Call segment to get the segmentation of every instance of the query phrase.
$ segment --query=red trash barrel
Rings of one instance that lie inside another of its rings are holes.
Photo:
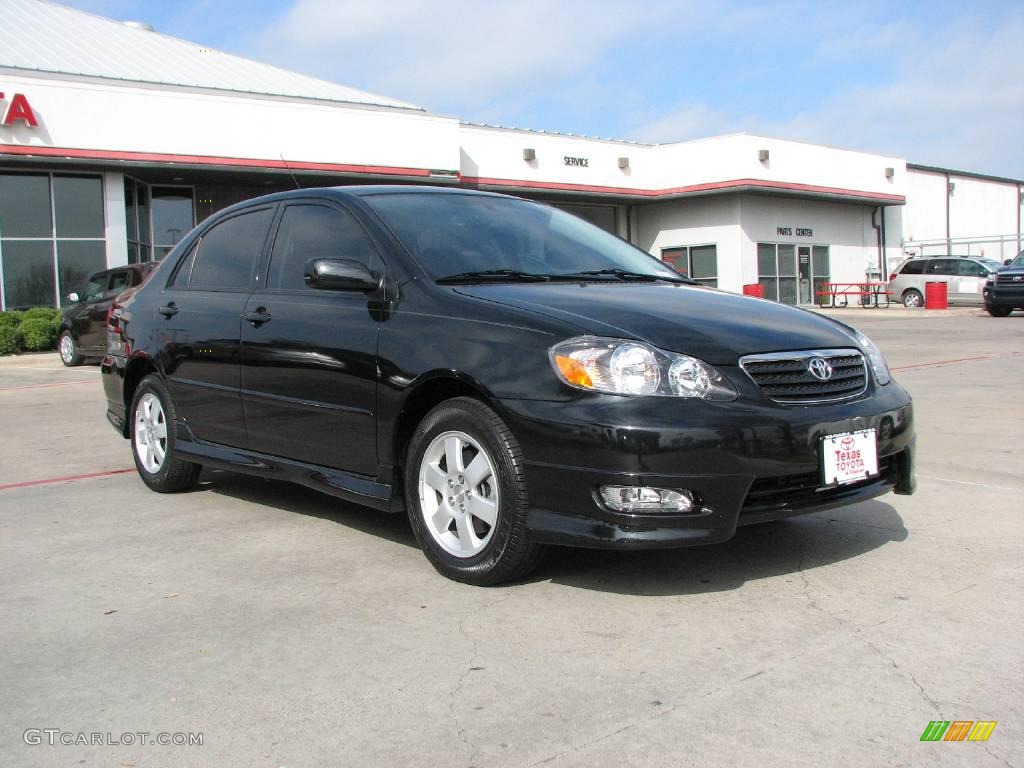
[[[764,298],[764,291],[763,286],[759,283],[755,283],[753,284],[745,284],[743,287],[743,294],[760,298]]]
[[[948,283],[936,281],[934,282],[926,282],[925,289],[925,309],[948,309]]]

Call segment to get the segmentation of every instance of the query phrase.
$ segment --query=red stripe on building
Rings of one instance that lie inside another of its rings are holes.
[[[387,166],[341,164],[300,161],[286,161],[279,159],[260,159],[144,152],[60,148],[18,145],[0,145],[0,154],[100,160],[171,163],[225,167],[246,167],[282,170],[305,170],[382,175],[429,177],[430,169]]]

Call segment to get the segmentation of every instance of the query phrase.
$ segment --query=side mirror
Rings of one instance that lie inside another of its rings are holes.
[[[1012,261],[1012,259],[1005,259],[1003,263],[1004,266],[1010,265]]]
[[[305,268],[305,282],[311,287],[324,290],[369,292],[379,289],[382,284],[382,277],[371,272],[362,264],[353,260],[330,258],[319,258],[308,261]]]
[[[78,303],[82,300],[77,292],[70,292],[66,297],[69,302],[74,303]]]

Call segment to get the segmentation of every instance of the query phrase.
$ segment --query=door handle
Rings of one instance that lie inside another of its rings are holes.
[[[268,312],[265,307],[260,307],[253,311],[245,312],[243,318],[256,327],[268,322],[272,319],[272,315]]]
[[[174,302],[169,303],[169,304],[159,307],[158,312],[166,318],[169,318],[177,314],[179,310]]]

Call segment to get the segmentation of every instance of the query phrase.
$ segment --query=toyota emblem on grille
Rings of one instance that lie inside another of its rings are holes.
[[[1019,281],[1024,280],[1024,276],[1018,275],[1013,276],[1013,281]]]
[[[817,379],[821,381],[827,381],[832,377],[833,371],[832,366],[824,359],[820,357],[814,357],[809,360],[807,364],[807,370]]]

